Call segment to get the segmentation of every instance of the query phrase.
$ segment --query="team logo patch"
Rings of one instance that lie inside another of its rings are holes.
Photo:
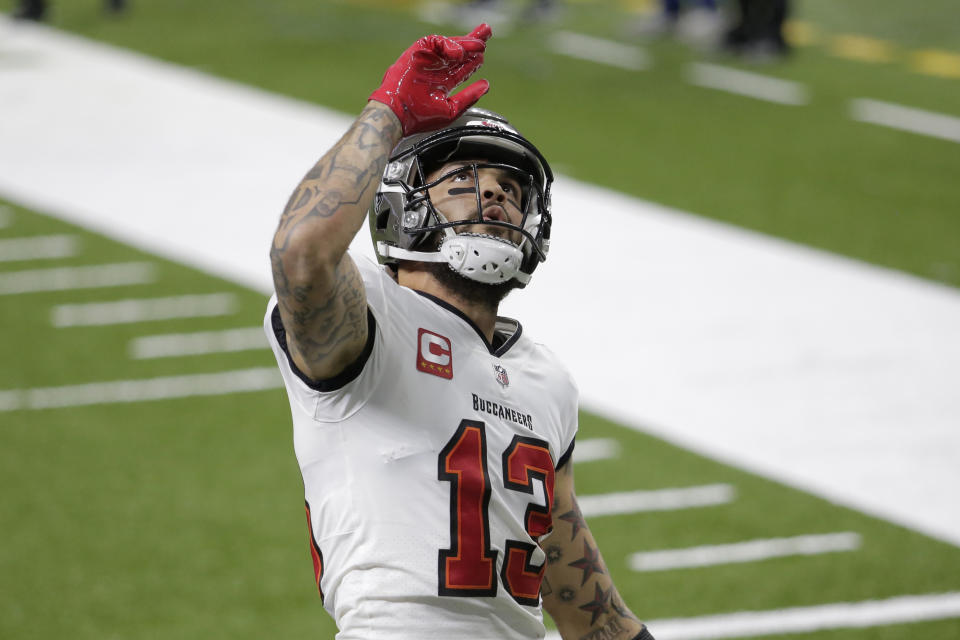
[[[507,372],[505,368],[499,364],[494,364],[493,367],[496,375],[496,379],[499,384],[504,388],[509,385],[509,378]]]
[[[452,347],[449,339],[426,329],[420,328],[418,334],[417,370],[446,379],[452,379],[453,375],[452,362]]]

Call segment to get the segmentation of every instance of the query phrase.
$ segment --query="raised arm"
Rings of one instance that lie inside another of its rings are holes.
[[[554,529],[541,545],[547,557],[547,566],[542,586],[543,606],[557,624],[563,640],[653,640],[642,623],[628,608],[616,589],[591,532],[583,518],[576,500],[574,489],[572,461],[568,461],[556,474],[553,515]]]
[[[343,137],[305,176],[289,200],[274,237],[271,253],[274,284],[282,321],[287,334],[290,354],[299,369],[313,379],[328,379],[339,373],[360,355],[367,338],[366,299],[362,281],[355,265],[346,252],[354,236],[363,224],[388,156],[401,134],[400,123],[390,109],[382,103],[371,101]]]
[[[417,41],[388,69],[380,88],[371,95],[371,100],[344,136],[304,177],[287,204],[274,237],[271,253],[274,284],[291,357],[302,372],[315,380],[328,379],[340,373],[360,355],[367,340],[366,299],[362,278],[346,251],[355,234],[363,225],[390,153],[402,136],[447,126],[489,89],[486,81],[478,81],[455,96],[448,95],[480,66],[490,29],[483,24],[466,37],[428,36]]]

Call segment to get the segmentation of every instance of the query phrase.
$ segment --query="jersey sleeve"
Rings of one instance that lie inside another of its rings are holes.
[[[564,368],[562,372],[564,380],[561,384],[566,388],[563,396],[566,400],[561,411],[561,424],[559,453],[556,465],[558,470],[570,462],[575,446],[576,436],[578,431],[579,389],[571,374]]]
[[[378,318],[388,318],[389,309],[384,280],[391,278],[378,264],[361,255],[352,255],[363,280],[367,302],[367,341],[359,357],[337,376],[324,380],[313,380],[299,370],[289,353],[286,332],[281,319],[276,294],[270,297],[264,319],[264,329],[282,375],[292,409],[296,413],[320,422],[334,422],[348,417],[361,408],[369,397],[379,380],[385,358],[384,341]]]
[[[579,389],[573,376],[564,364],[548,347],[541,343],[534,342],[533,358],[537,363],[540,370],[550,372],[546,382],[548,392],[555,410],[547,438],[550,442],[557,471],[569,462],[573,454],[579,423]]]

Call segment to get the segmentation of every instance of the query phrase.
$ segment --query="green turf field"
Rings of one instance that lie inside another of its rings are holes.
[[[922,12],[895,0],[809,0],[797,3],[797,17],[815,25],[818,36],[785,64],[752,68],[724,58],[708,60],[803,83],[811,91],[811,104],[791,108],[698,88],[683,82],[684,68],[698,57],[674,42],[645,43],[654,65],[647,71],[630,72],[557,56],[546,47],[547,27],[523,27],[492,41],[483,73],[494,86],[484,105],[506,112],[544,151],[560,172],[678,208],[960,286],[960,145],[854,122],[846,114],[849,99],[867,97],[960,116],[960,78],[919,74],[910,63],[916,50],[960,51],[951,0],[925,2]],[[289,412],[282,389],[228,396],[1,413],[0,516],[6,536],[0,555],[0,638],[328,638],[334,631],[315,594],[302,513],[301,486],[290,440]],[[735,486],[736,500],[728,505],[672,512],[600,517],[590,521],[623,596],[645,618],[682,617],[960,590],[960,550],[686,452],[638,433],[583,414],[580,439],[615,438],[622,448],[618,459],[577,465],[579,494],[723,483]],[[66,233],[80,236],[82,253],[65,261],[0,262],[0,273],[48,267],[148,260],[158,266],[156,284],[2,297],[0,391],[273,366],[267,350],[137,361],[128,357],[128,341],[143,335],[257,326],[265,303],[263,296],[8,203],[13,217],[0,238]],[[441,28],[418,21],[406,2],[319,2],[304,0],[133,0],[130,14],[106,19],[97,0],[55,1],[53,25],[196,68],[350,112],[357,111],[385,68],[413,38]],[[625,561],[635,551],[839,531],[858,532],[863,540],[860,551],[706,568],[635,574]],[[50,309],[58,304],[221,292],[237,295],[237,313],[222,317],[88,328],[51,328]],[[622,28],[629,15],[620,2],[572,2],[559,27],[630,43]],[[837,640],[916,637],[950,640],[960,637],[960,619],[861,630],[827,631],[778,638]],[[831,36],[850,32],[885,40],[894,52],[890,61],[873,63],[839,58],[830,51]]]
[[[331,638],[335,630],[315,594],[302,511],[302,487],[291,445],[289,411],[282,389],[235,395],[37,410],[1,411],[0,486],[4,487],[0,513],[6,535],[0,554],[0,638]],[[577,464],[578,494],[586,496],[616,491],[730,484],[736,496],[729,504],[667,512],[595,517],[590,520],[622,595],[646,618],[685,617],[752,609],[760,610],[960,590],[960,549],[703,458],[588,414],[581,414],[580,441],[609,437],[621,445],[616,459]],[[146,260],[157,265],[157,283],[104,289],[20,294],[0,303],[0,322],[7,332],[0,357],[11,365],[0,371],[0,391],[273,366],[266,348],[229,354],[136,360],[129,356],[129,342],[139,336],[259,325],[265,302],[260,294],[148,255],[86,231],[10,204],[10,224],[0,230],[0,238],[75,233],[82,248],[76,257],[56,261],[57,267]],[[637,551],[850,531],[863,537],[857,551],[713,567],[637,573],[629,569],[626,557]],[[51,328],[51,308],[59,304],[223,292],[237,295],[237,312],[223,317],[90,327]],[[911,636],[948,640],[960,634],[960,619],[907,626],[805,634],[803,638],[857,640]],[[0,275],[50,265],[3,262]]]

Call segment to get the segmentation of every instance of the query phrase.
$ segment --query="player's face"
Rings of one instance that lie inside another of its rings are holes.
[[[521,178],[515,173],[506,169],[492,167],[478,168],[476,177],[471,164],[485,162],[481,160],[458,160],[446,164],[427,175],[427,181],[431,182],[452,172],[456,172],[429,190],[430,198],[437,210],[450,222],[478,219],[476,178],[479,177],[480,202],[483,220],[507,222],[520,226],[522,219],[521,203],[522,199]],[[519,245],[522,237],[518,231],[495,225],[479,224],[454,228],[459,232],[468,230],[498,236]]]

